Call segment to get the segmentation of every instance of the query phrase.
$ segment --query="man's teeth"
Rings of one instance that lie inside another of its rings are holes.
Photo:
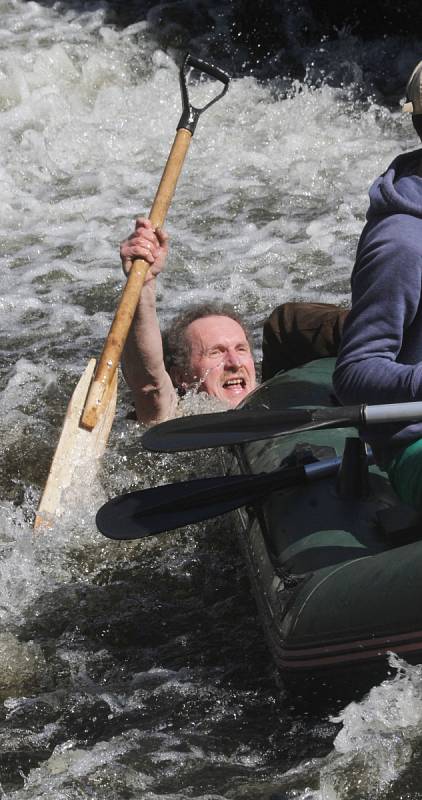
[[[231,379],[227,380],[224,384],[224,386],[236,385],[240,384],[243,385],[243,380],[242,378],[239,378],[235,379]]]

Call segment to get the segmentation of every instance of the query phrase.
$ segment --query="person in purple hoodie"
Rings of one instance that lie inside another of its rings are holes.
[[[366,224],[361,235],[351,280],[352,290],[352,307],[345,322],[341,346],[333,378],[336,395],[342,404],[391,403],[422,400],[422,148],[398,156],[372,186],[369,193],[370,201]],[[417,423],[372,426],[364,435],[373,448],[377,462],[386,472],[401,501],[422,510],[422,421]],[[415,68],[406,87],[408,101],[402,108],[412,113],[413,126],[422,141],[422,60]]]

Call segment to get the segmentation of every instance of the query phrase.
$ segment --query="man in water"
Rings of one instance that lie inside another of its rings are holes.
[[[345,324],[341,348],[334,376],[334,389],[342,403],[390,403],[422,400],[422,149],[397,156],[382,176],[375,181],[369,192],[370,202],[366,224],[359,241],[356,260],[352,275],[352,309]],[[368,431],[368,437],[380,466],[387,471],[393,486],[402,501],[417,508],[422,508],[422,422],[409,424],[381,425]],[[422,61],[414,69],[407,85],[407,102],[403,109],[412,113],[413,126],[422,141]]]
[[[147,261],[150,265],[124,351],[122,362],[123,374],[133,394],[138,420],[147,424],[175,417],[179,395],[191,388],[217,398],[228,407],[236,407],[256,386],[255,366],[248,334],[243,323],[232,307],[227,304],[209,304],[193,307],[176,319],[170,331],[164,337],[164,350],[156,309],[156,277],[163,268],[168,252],[168,237],[162,230],[155,230],[148,219],[141,218],[136,221],[135,231],[121,246],[121,257],[125,274],[129,272],[133,259],[141,258]]]
[[[176,416],[179,397],[189,389],[205,393],[221,402],[223,407],[235,408],[256,386],[256,374],[250,339],[246,326],[230,304],[210,303],[190,307],[179,315],[162,338],[156,311],[156,294],[155,279],[164,266],[168,251],[168,237],[162,230],[155,230],[148,219],[141,218],[136,221],[135,230],[121,245],[121,257],[124,271],[128,275],[133,259],[140,258],[146,260],[150,265],[122,358],[123,375],[132,391],[138,420],[146,424],[162,421]],[[262,375],[265,381],[280,370],[288,370],[315,359],[337,354],[347,310],[331,304],[286,302],[276,308],[264,323]]]

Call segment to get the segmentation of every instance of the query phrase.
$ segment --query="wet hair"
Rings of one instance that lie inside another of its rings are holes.
[[[163,334],[163,346],[165,367],[168,372],[175,369],[180,370],[182,374],[188,372],[191,354],[191,348],[186,336],[186,331],[189,325],[199,319],[211,316],[223,316],[232,319],[240,325],[244,331],[248,342],[252,350],[251,336],[244,321],[237,313],[232,305],[227,303],[211,302],[191,306],[177,316]]]
[[[422,114],[413,114],[412,116],[412,120],[413,126],[416,132],[421,140],[422,142]]]

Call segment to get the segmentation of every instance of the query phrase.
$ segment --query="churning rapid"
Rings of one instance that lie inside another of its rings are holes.
[[[274,673],[228,517],[128,545],[103,540],[94,527],[95,510],[108,498],[124,491],[191,476],[208,475],[219,468],[216,456],[159,457],[140,451],[138,426],[125,418],[131,399],[121,382],[117,415],[102,468],[82,475],[77,495],[68,492],[64,516],[53,529],[33,537],[32,521],[71,392],[91,356],[99,355],[123,281],[117,245],[131,230],[136,214],[148,212],[181,113],[177,51],[159,41],[148,17],[121,30],[105,22],[104,7],[79,10],[18,0],[0,0],[0,193],[2,338],[1,342],[0,671],[0,796],[15,800],[96,798],[245,798],[298,798],[302,800],[420,797],[422,671],[391,658],[391,678],[351,705],[299,703]],[[164,324],[188,302],[223,296],[248,318],[254,330],[258,362],[263,318],[282,300],[310,299],[347,304],[354,252],[366,210],[368,185],[396,154],[417,145],[409,119],[364,87],[362,66],[367,47],[346,33],[309,51],[307,80],[257,79],[248,73],[235,78],[226,97],[201,118],[168,219],[172,248],[167,270],[160,279],[159,311]],[[323,80],[317,66],[334,64],[345,76],[342,84]],[[400,53],[402,77],[421,56],[409,46]],[[213,60],[212,40],[198,37],[196,55]]]

